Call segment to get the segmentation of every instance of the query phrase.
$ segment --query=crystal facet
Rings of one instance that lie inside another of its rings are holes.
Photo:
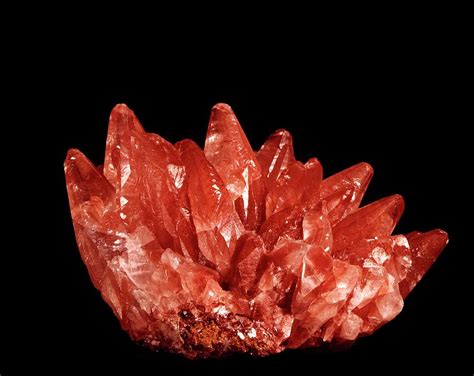
[[[328,343],[350,343],[359,336],[369,334],[395,317],[402,309],[404,299],[428,270],[448,242],[447,234],[441,230],[404,235],[391,235],[405,208],[402,196],[394,195],[358,208],[373,174],[372,168],[364,162],[324,179],[320,162],[314,158],[303,164],[295,159],[291,135],[283,129],[272,134],[257,153],[253,151],[234,113],[228,105],[218,103],[212,110],[204,151],[190,139],[173,145],[156,134],[146,133],[133,112],[122,103],[114,108],[110,118],[103,169],[97,168],[78,150],[70,149],[65,160],[66,182],[77,243],[93,283],[133,339],[150,347],[180,353],[190,358],[216,356],[234,352],[249,352],[256,355],[268,355],[289,348],[312,347]]]

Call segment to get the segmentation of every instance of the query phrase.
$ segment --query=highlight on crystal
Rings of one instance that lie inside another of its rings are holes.
[[[146,133],[136,116],[127,106],[120,104],[113,109],[109,122],[104,165],[97,167],[76,149],[69,150],[65,162],[66,183],[77,244],[92,281],[132,339],[153,348],[182,354],[187,357],[216,357],[235,352],[245,352],[261,356],[279,352],[287,348],[315,347],[326,344],[345,344],[372,332],[392,319],[402,310],[404,299],[430,267],[447,243],[447,234],[441,230],[391,235],[405,208],[402,196],[394,195],[360,207],[361,201],[373,174],[370,164],[361,163],[323,179],[322,165],[315,157],[304,163],[295,160],[291,135],[285,129],[274,132],[257,152],[253,150],[231,108],[225,104],[217,104],[212,109],[204,150],[188,138],[173,145],[155,133]]]

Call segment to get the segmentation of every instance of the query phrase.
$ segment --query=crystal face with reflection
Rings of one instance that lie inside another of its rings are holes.
[[[246,352],[261,356],[279,352],[287,348],[314,347],[327,343],[344,344],[370,333],[394,318],[402,309],[404,299],[426,272],[448,242],[447,234],[441,230],[391,235],[405,208],[402,197],[395,194],[359,208],[373,172],[369,164],[361,163],[323,179],[322,166],[315,157],[304,163],[295,160],[291,136],[285,129],[274,132],[257,152],[253,151],[231,107],[218,103],[212,110],[204,151],[192,140],[183,140],[173,145],[158,135],[146,132],[132,111],[124,105],[117,105],[111,112],[103,167],[95,167],[78,149],[68,151],[65,163],[67,189],[78,247],[94,284],[133,340],[154,348],[183,354],[188,358],[218,356],[234,352]]]

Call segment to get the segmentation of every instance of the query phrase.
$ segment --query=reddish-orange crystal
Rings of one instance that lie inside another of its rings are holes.
[[[80,151],[71,148],[65,162],[66,183],[78,246],[93,282],[132,338],[151,347],[181,353],[190,358],[216,356],[237,351],[265,355],[291,348],[317,346],[327,343],[346,343],[368,334],[395,317],[403,308],[403,299],[414,287],[447,244],[447,234],[441,230],[404,235],[391,235],[405,208],[402,196],[394,195],[358,208],[374,171],[367,163],[361,163],[323,180],[321,164],[314,157],[304,164],[295,160],[291,135],[285,130],[275,131],[257,153],[253,151],[234,113],[228,105],[220,104],[213,107],[204,150],[189,139],[173,145],[156,134],[146,133],[133,112],[124,105],[117,105],[111,113],[103,169],[96,168]]]

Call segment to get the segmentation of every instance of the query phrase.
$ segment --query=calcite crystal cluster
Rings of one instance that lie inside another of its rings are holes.
[[[188,358],[216,356],[238,351],[264,356],[290,348],[319,346],[325,343],[347,343],[372,332],[395,317],[403,308],[403,300],[428,269],[447,243],[447,234],[441,230],[403,235],[391,235],[404,209],[403,197],[396,195],[359,207],[373,173],[368,163],[361,163],[324,179],[320,162],[314,157],[303,164],[295,159],[291,135],[285,130],[275,131],[257,153],[253,151],[236,117],[228,105],[218,103],[212,110],[204,151],[190,139],[173,144],[156,134],[146,133],[132,111],[124,105],[117,105],[110,116],[104,165],[96,167],[78,150],[70,149],[65,162],[66,182],[77,243],[93,283],[133,339],[154,348],[183,354]]]

